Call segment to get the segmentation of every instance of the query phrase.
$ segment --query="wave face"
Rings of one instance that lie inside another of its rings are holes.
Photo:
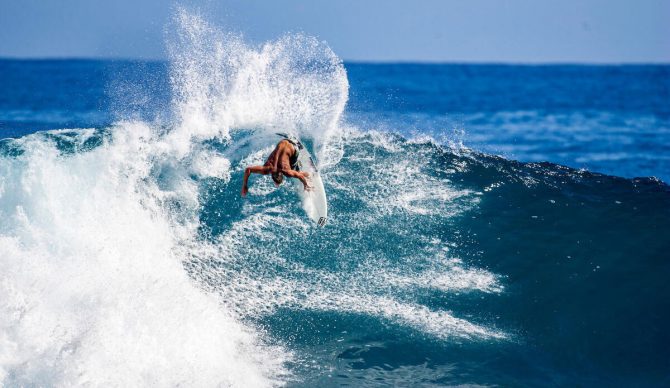
[[[670,306],[666,284],[670,228],[670,187],[655,178],[626,179],[545,163],[523,163],[477,152],[452,142],[439,142],[425,135],[394,134],[344,121],[349,86],[344,65],[324,43],[303,35],[289,35],[261,45],[249,45],[239,36],[218,30],[193,13],[177,11],[168,44],[171,57],[167,78],[142,91],[122,82],[114,94],[127,99],[113,104],[127,119],[94,128],[52,130],[0,141],[0,344],[0,385],[95,386],[200,386],[461,385],[660,385],[667,380]],[[262,162],[277,141],[276,130],[299,134],[317,155],[328,195],[331,218],[325,228],[316,228],[305,215],[293,184],[276,189],[268,178],[253,177],[248,199],[238,196],[244,167]],[[170,85],[168,100],[156,96],[162,85]],[[152,111],[145,105],[160,101]]]

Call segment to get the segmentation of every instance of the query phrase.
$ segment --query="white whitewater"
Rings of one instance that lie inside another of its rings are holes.
[[[217,235],[201,236],[202,186],[215,181],[218,192],[241,185],[240,174],[249,161],[262,162],[280,129],[312,141],[320,172],[314,175],[342,193],[361,189],[362,216],[345,221],[364,232],[368,216],[398,212],[423,213],[425,201],[438,198],[444,214],[457,213],[476,202],[477,194],[456,189],[421,173],[411,161],[396,164],[399,172],[382,168],[371,171],[369,185],[352,185],[349,171],[342,171],[343,141],[375,146],[380,153],[399,153],[384,135],[343,134],[340,119],[347,100],[348,84],[343,64],[323,41],[292,34],[258,46],[247,45],[240,36],[221,32],[194,14],[178,10],[169,42],[173,116],[160,123],[121,121],[105,132],[103,144],[86,152],[62,153],[56,143],[82,144],[97,132],[92,129],[65,130],[27,136],[13,142],[23,153],[0,158],[0,386],[206,386],[261,387],[281,385],[293,378],[286,366],[300,357],[278,343],[256,322],[281,308],[356,313],[398,323],[439,338],[504,338],[506,334],[393,295],[392,290],[415,287],[494,293],[502,292],[497,277],[484,270],[473,270],[456,260],[448,261],[444,241],[427,241],[429,269],[419,274],[398,271],[383,257],[361,257],[358,269],[343,275],[299,262],[292,251],[279,255],[278,248],[286,247],[287,235],[276,232],[283,230],[304,241],[314,232],[327,239],[330,229],[316,230],[311,221],[328,216],[326,200],[309,199],[314,208],[305,207],[309,220],[292,201],[245,201]],[[232,155],[221,154],[207,142],[226,144]],[[276,190],[267,178],[251,189]],[[352,160],[370,157],[355,153],[346,156]],[[244,144],[233,144],[237,134]],[[340,221],[332,216],[330,226]]]

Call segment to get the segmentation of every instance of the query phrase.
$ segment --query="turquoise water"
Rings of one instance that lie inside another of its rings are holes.
[[[317,386],[660,386],[668,384],[668,253],[670,229],[670,190],[668,181],[668,66],[546,66],[345,64],[323,43],[307,36],[289,35],[256,47],[185,12],[177,16],[178,32],[168,39],[170,62],[40,61],[0,61],[0,214],[0,385]],[[268,155],[280,130],[299,134],[318,157],[329,201],[329,222],[319,229],[306,216],[293,184],[276,189],[269,179],[253,177],[248,199],[239,197],[243,169]]]

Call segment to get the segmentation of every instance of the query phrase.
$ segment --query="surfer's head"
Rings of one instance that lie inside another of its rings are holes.
[[[284,177],[282,173],[280,172],[274,172],[276,173],[272,173],[272,178],[276,185],[278,186],[282,184],[284,179]]]

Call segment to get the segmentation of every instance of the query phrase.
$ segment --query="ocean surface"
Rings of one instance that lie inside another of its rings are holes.
[[[343,63],[324,42],[297,33],[256,45],[186,12],[179,10],[166,42],[168,62],[0,59],[0,386],[182,386],[287,387],[472,386],[670,386],[670,186],[670,66],[399,64]],[[289,132],[300,136],[317,157],[329,200],[329,221],[318,229],[306,216],[293,181],[275,189],[269,178],[253,176],[248,198],[239,197],[244,167],[262,162],[279,139],[274,132]]]

